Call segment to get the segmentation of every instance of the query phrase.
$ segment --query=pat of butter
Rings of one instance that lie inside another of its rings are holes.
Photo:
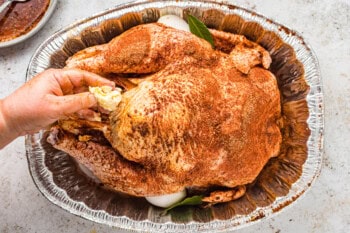
[[[116,87],[113,91],[111,86],[102,86],[100,87],[89,87],[89,91],[94,95],[97,100],[98,104],[103,108],[110,111],[114,111],[122,99],[121,89]]]

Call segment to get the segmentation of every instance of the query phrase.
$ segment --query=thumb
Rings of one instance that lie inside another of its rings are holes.
[[[86,109],[94,106],[97,104],[97,100],[95,98],[93,94],[86,92],[77,94],[61,96],[59,102],[60,102],[59,106],[60,110],[59,108],[60,115],[64,115],[65,116],[70,115],[82,109]]]

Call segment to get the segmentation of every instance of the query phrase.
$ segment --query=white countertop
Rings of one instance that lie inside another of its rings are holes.
[[[297,0],[293,1],[285,0],[280,1],[268,0],[235,0],[230,2],[258,12],[285,25],[291,29],[298,31],[306,40],[313,49],[319,60],[324,87],[325,117],[324,163],[321,174],[309,191],[295,203],[281,212],[275,217],[261,221],[238,232],[244,233],[257,232],[280,233],[309,233],[313,232],[322,233],[328,232],[339,233],[349,232],[350,228],[350,77],[350,0]],[[33,233],[59,232],[72,233],[93,233],[122,232],[126,231],[94,223],[71,214],[54,205],[42,196],[34,184],[28,170],[23,138],[22,136],[0,151],[0,233],[20,232]],[[23,43],[4,49],[0,49],[0,98],[5,97],[24,83],[26,70],[31,57],[38,46],[53,33],[79,19],[85,18],[106,9],[127,1],[104,0],[78,1],[60,0],[52,17],[41,31]]]

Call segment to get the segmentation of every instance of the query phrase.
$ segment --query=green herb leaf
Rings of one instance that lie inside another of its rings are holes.
[[[192,33],[197,36],[204,39],[209,42],[212,46],[214,48],[215,48],[214,41],[212,36],[205,24],[199,20],[199,19],[192,15],[188,15],[188,18],[187,16],[189,26],[191,33]]]
[[[164,210],[163,214],[165,215],[166,214],[172,209],[179,206],[197,205],[198,205],[202,204],[202,200],[203,196],[199,195],[196,195],[191,197],[186,198],[180,202],[176,203]]]

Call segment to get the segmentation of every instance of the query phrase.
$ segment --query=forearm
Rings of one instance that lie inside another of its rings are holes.
[[[5,108],[6,108],[5,103],[4,105],[4,100],[0,100],[0,149],[4,148],[4,147],[20,135],[11,127],[8,121],[9,118]]]

